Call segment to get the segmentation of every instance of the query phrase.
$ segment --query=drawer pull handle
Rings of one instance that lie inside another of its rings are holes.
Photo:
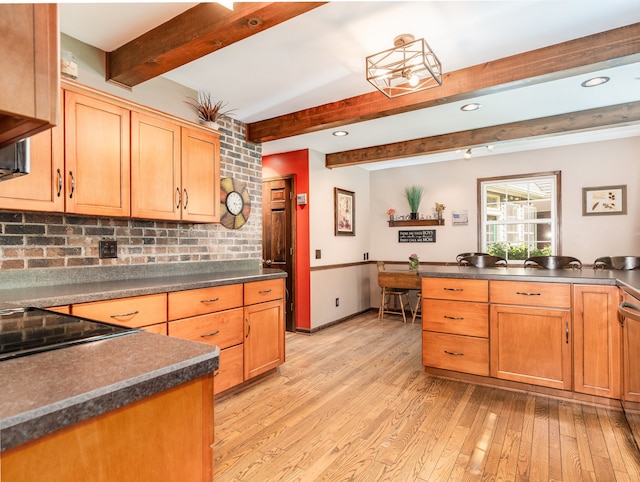
[[[129,313],[115,314],[109,316],[112,318],[114,318],[127,317],[139,314],[139,312],[137,309],[136,311],[128,312]]]
[[[245,338],[248,338],[251,330],[251,327],[250,322],[248,317],[244,320],[246,320],[247,326],[247,332]]]
[[[262,294],[270,293],[273,290],[271,289],[267,289],[265,290],[259,290],[259,293]]]
[[[452,320],[464,320],[464,318],[462,317],[458,317],[446,315],[444,315],[444,318]]]
[[[219,301],[220,298],[218,297],[215,298],[207,299],[200,300],[201,303],[210,303],[214,302]]]
[[[218,330],[214,330],[216,331],[206,334],[205,334],[200,335],[200,337],[204,338],[213,336],[217,335],[220,331]]]
[[[450,352],[451,351],[444,350],[444,354],[445,353],[449,355],[456,356],[464,356],[464,353]]]
[[[515,293],[519,295],[530,296],[540,296],[541,294],[542,293],[538,293],[522,292],[517,292]]]
[[[216,377],[221,373],[219,371],[215,371],[213,376]]]
[[[449,291],[464,291],[464,289],[462,288],[448,288],[447,287],[443,288],[444,290]]]

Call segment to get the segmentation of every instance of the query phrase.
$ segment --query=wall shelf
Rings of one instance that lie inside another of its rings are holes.
[[[389,227],[417,226],[440,226],[444,225],[444,219],[439,220],[437,219],[425,219],[421,220],[415,219],[417,220],[398,220],[388,221]]]

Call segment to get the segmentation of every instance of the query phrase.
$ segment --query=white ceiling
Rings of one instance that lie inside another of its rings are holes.
[[[167,78],[191,88],[211,92],[214,99],[226,101],[239,121],[253,122],[366,93],[375,90],[365,79],[365,57],[391,47],[395,36],[407,32],[425,38],[442,62],[444,73],[500,58],[635,23],[640,22],[639,0],[558,0],[384,2],[380,1],[332,2],[165,74]],[[602,72],[612,78],[609,83],[593,88],[582,88],[579,83],[593,75],[576,77],[485,96],[476,100],[483,105],[479,111],[466,113],[459,111],[460,102],[346,126],[349,136],[340,138],[330,135],[334,129],[263,143],[263,155],[306,148],[329,153],[603,106],[640,100],[640,62]],[[195,3],[62,3],[60,7],[61,32],[106,51],[111,51],[191,7]],[[640,135],[640,125],[594,133],[556,137],[537,141],[526,140],[495,146],[494,153],[621,136]],[[371,169],[459,158],[461,153],[448,153],[370,165]],[[490,153],[480,148],[477,155]]]

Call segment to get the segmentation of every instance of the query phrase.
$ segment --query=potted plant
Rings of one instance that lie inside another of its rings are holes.
[[[199,91],[197,99],[190,97],[185,102],[193,108],[197,115],[200,123],[206,126],[217,130],[219,127],[218,120],[219,120],[225,117],[229,117],[231,112],[236,109],[227,110],[223,110],[227,104],[222,101],[213,102],[209,93]]]
[[[424,191],[424,188],[421,186],[413,185],[405,188],[405,192],[410,208],[410,213],[411,219],[418,219],[418,211]]]

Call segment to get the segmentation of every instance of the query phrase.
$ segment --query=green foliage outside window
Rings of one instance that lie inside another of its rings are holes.
[[[509,260],[525,260],[529,257],[536,256],[544,256],[551,255],[551,246],[546,246],[542,248],[527,247],[525,244],[513,245],[507,245],[507,243],[501,242],[497,242],[489,245],[487,249],[487,253],[495,256],[499,256]]]

